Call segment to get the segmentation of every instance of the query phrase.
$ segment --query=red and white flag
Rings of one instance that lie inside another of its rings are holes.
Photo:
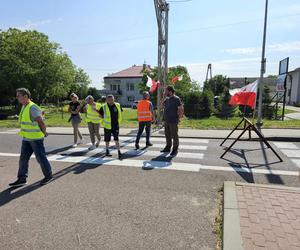
[[[152,93],[157,89],[160,83],[159,84],[159,80],[157,83],[154,79],[152,79],[148,76],[147,75],[148,80],[146,84],[146,86],[150,88],[150,91],[148,92]]]
[[[229,102],[230,105],[245,105],[249,106],[253,109],[255,107],[256,103],[257,90],[258,80],[256,80],[256,81],[243,87],[240,89],[234,89],[230,91],[230,93],[232,96]]]
[[[179,75],[181,76],[176,76],[171,79],[173,80],[171,80],[174,85],[177,81],[182,81],[183,79],[183,75]]]
[[[155,83],[155,80],[153,80],[147,75],[148,80],[147,81],[146,86],[150,88],[152,87],[154,81]]]

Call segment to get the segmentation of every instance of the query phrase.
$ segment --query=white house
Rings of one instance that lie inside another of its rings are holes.
[[[287,94],[286,99],[286,103],[290,105],[300,105],[300,68],[295,69],[295,70],[288,72],[286,82]]]
[[[132,67],[123,70],[109,75],[104,78],[104,88],[101,92],[101,94],[106,95],[110,94],[114,95],[116,99],[122,106],[129,107],[136,101],[142,98],[142,95],[140,94],[139,85],[142,81],[143,73],[142,74],[143,69],[149,68],[150,70],[150,65],[143,64],[142,66],[133,65]]]

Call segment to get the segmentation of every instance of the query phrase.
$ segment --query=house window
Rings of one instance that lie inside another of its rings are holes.
[[[129,96],[127,97],[128,101],[129,102],[133,102],[135,98],[133,97],[135,96]]]
[[[134,91],[134,84],[132,83],[127,83],[127,91]]]
[[[110,86],[110,90],[113,91],[117,91],[118,90],[119,92],[120,88],[120,85],[113,84],[111,85]]]

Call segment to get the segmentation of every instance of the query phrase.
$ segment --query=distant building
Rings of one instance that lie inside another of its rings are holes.
[[[286,86],[286,104],[291,105],[295,105],[299,106],[300,104],[300,67],[294,70],[287,73]],[[230,80],[230,87],[231,89],[240,88],[246,85],[246,84],[254,82],[257,79],[259,79],[259,77],[247,77],[249,78],[241,77],[231,77]],[[271,99],[276,93],[276,87],[277,77],[273,76],[275,77],[265,77],[264,79],[264,83],[268,85],[270,89]],[[283,94],[283,92],[279,92],[279,93],[280,98]]]
[[[286,103],[290,105],[295,105],[299,106],[300,104],[300,68],[295,69],[295,70],[288,72],[286,82],[287,95],[286,98]]]
[[[100,91],[102,95],[106,95],[110,94],[114,95],[116,99],[122,106],[129,107],[136,101],[142,98],[142,95],[140,94],[139,85],[142,81],[143,74],[142,71],[147,68],[150,69],[150,65],[143,64],[142,66],[133,65],[132,67],[123,70],[109,75],[104,78],[104,89]]]
[[[230,87],[231,89],[240,88],[259,79],[259,77],[230,77]],[[271,94],[276,92],[276,76],[273,77],[265,77],[264,80],[264,84],[266,84],[269,86]]]

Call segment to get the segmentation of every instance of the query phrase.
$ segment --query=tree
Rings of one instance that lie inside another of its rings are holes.
[[[206,91],[202,92],[198,91],[192,91],[194,92],[189,92],[184,95],[183,100],[184,100],[185,114],[188,118],[192,118],[196,119],[201,118],[206,118],[210,117],[213,109],[212,107],[213,97],[213,93],[210,91]]]
[[[269,119],[273,119],[275,114],[275,109],[271,104],[272,101],[270,95],[270,90],[268,86],[266,85],[265,84],[263,89],[262,108],[262,116],[265,118]]]
[[[88,90],[87,94],[93,96],[95,100],[100,100],[101,98],[100,91],[98,90],[94,87],[89,87]]]
[[[88,94],[89,89],[89,85],[91,82],[91,81],[89,77],[83,69],[79,68],[76,70],[75,81],[71,86],[70,92],[72,92],[76,93],[78,95],[79,99],[84,99]],[[68,93],[70,94],[72,93]]]
[[[223,94],[226,90],[230,88],[230,86],[229,79],[225,76],[221,75],[217,75],[208,81],[204,82],[204,90],[209,90],[213,92],[214,96],[219,96]]]
[[[180,66],[171,67],[170,66],[166,85],[170,85],[173,84],[172,81],[173,77],[178,76],[183,76],[183,79],[181,81],[177,81],[174,85],[176,93],[179,97],[183,98],[184,95],[189,92],[195,91],[199,91],[200,87],[196,81],[192,81],[189,75],[187,68],[179,65]],[[157,74],[158,70],[156,66],[154,69],[152,69],[146,68],[143,72],[143,76],[142,81],[139,85],[140,93],[144,91],[148,91],[151,89],[150,88],[146,86],[147,80],[148,80],[147,75],[153,79],[157,81]],[[151,99],[151,100],[154,104],[156,107],[157,99],[157,93],[156,91],[150,95]]]
[[[66,53],[63,52],[58,43],[50,42],[48,36],[42,33],[35,31],[21,31],[17,29],[10,29],[6,31],[0,31],[0,78],[1,98],[8,99],[15,96],[15,89],[19,87],[26,87],[31,91],[33,99],[38,103],[51,99],[52,100],[66,97],[70,91],[72,85],[75,81],[76,72],[76,68]]]
[[[236,107],[229,105],[229,103],[231,96],[228,89],[225,89],[223,95],[222,93],[220,97],[216,108],[217,112],[216,111],[217,115],[218,116],[222,118],[226,118],[226,119],[230,117],[234,116],[235,110]]]

